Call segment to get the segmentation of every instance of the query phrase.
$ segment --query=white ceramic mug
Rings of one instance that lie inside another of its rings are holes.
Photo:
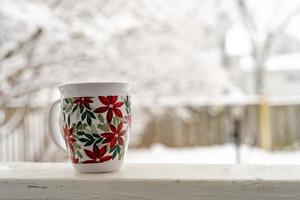
[[[130,98],[131,88],[130,84],[126,83],[108,82],[98,83],[82,83],[68,84],[60,86],[61,99],[54,102],[50,108],[49,119],[50,132],[55,143],[60,149],[68,152],[76,171],[84,173],[106,172],[119,170],[123,162],[128,147],[131,122],[131,102]],[[58,124],[66,144],[66,147],[62,145],[55,131]],[[55,117],[55,106],[60,104],[59,123]]]

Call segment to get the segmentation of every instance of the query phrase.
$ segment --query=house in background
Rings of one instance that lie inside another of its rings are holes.
[[[280,34],[275,37],[268,55],[266,55],[266,61],[264,64],[264,91],[267,96],[291,96],[300,95],[300,39],[287,34]],[[252,95],[256,93],[255,88],[255,79],[256,67],[252,57],[250,56],[252,49],[249,39],[247,35],[247,31],[240,27],[237,27],[227,32],[225,50],[228,57],[228,61],[225,67],[228,71],[235,85],[240,87],[241,90],[247,95]]]

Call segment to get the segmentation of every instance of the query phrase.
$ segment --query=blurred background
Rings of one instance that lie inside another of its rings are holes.
[[[81,1],[67,0],[0,0],[0,161],[19,161],[54,162],[67,160],[66,155],[53,145],[48,130],[48,110],[51,103],[60,97],[57,85],[74,82],[115,81],[131,82],[134,87],[132,101],[133,118],[130,148],[126,162],[207,163],[291,164],[299,164],[300,160],[300,72],[300,0],[230,0],[226,1],[218,0],[90,0]]]

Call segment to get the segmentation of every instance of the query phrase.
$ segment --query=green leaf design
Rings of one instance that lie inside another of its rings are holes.
[[[80,125],[77,125],[77,129],[80,130],[84,130],[89,126],[85,123],[80,122],[80,124],[78,123]]]
[[[78,131],[77,134],[78,135],[80,136],[86,134],[84,132],[80,131]]]
[[[73,107],[73,103],[74,105],[72,98],[65,98],[62,102],[62,108],[63,112],[67,112],[67,113],[71,111]]]
[[[81,155],[80,151],[76,151],[76,155],[77,153],[78,157],[83,158],[82,153]]]
[[[114,159],[116,157],[117,153],[115,150],[114,153],[112,155],[112,159]]]
[[[79,144],[75,143],[73,145],[75,149],[80,149],[81,147]]]
[[[91,124],[93,125],[89,126],[90,132],[90,134],[99,134],[99,131],[95,125],[96,124]]]
[[[77,130],[82,124],[82,122],[80,120],[76,125]]]
[[[130,100],[130,96],[126,96],[126,98],[124,100],[126,108],[127,113],[130,113],[131,107]]]
[[[96,119],[95,114],[92,112],[88,110],[86,110],[87,114],[90,118]]]
[[[92,123],[92,122],[91,118],[87,116],[87,122],[90,127]]]
[[[91,140],[94,139],[92,135],[88,134],[85,134],[83,135]]]
[[[121,160],[122,158],[121,149],[120,145],[116,145],[115,147],[109,150],[109,153],[112,153],[113,151],[113,153],[112,157],[115,158],[117,154],[118,156],[119,154],[119,158],[117,159]]]
[[[81,120],[83,121],[86,117],[87,116],[86,112],[83,112],[81,116]]]
[[[67,105],[65,111],[65,112],[69,113],[72,109],[72,106],[71,105]]]
[[[121,120],[122,121],[123,120],[117,117],[113,117],[113,124],[116,128],[119,124]]]
[[[109,152],[110,153],[114,151],[115,151],[116,147],[115,145],[115,147],[110,149]]]
[[[81,114],[84,110],[84,107],[82,106],[80,106],[80,112]]]
[[[97,134],[91,134],[96,138],[101,138],[101,136]]]
[[[78,104],[74,106],[72,110],[72,114],[73,113],[77,110],[78,106]]]
[[[96,144],[100,143],[102,140],[102,138],[101,138],[97,140],[96,139],[95,144]]]
[[[102,124],[98,124],[97,127],[102,131],[109,131],[109,130],[106,124],[104,123]]]
[[[68,115],[67,122],[68,126],[70,126],[70,115]]]
[[[85,137],[80,137],[78,140],[83,143],[85,143],[84,146],[88,146],[92,145],[95,141],[96,140],[93,136],[93,135],[85,133],[84,133],[80,136],[84,136]],[[98,137],[97,142],[99,139]],[[99,143],[98,141],[97,143]],[[102,141],[102,138],[101,139]]]
[[[113,117],[113,124],[116,128],[117,127],[117,123],[118,124],[116,119],[117,118]]]
[[[119,157],[117,158],[120,160],[122,160],[122,156],[123,158],[122,154],[118,153]]]
[[[78,139],[78,135],[73,135],[73,138],[77,140]]]
[[[105,121],[103,116],[100,114],[99,115],[98,113],[97,118],[101,123],[105,123],[103,122]]]
[[[84,145],[85,146],[89,146],[93,144],[94,142],[94,140],[91,140]]]
[[[121,159],[125,158],[124,157],[124,155],[125,151],[124,146],[120,146],[119,154]]]
[[[119,145],[116,146],[116,151],[117,151],[119,155],[121,150],[121,149]]]
[[[82,142],[84,142],[84,143],[89,141],[89,139],[85,138],[79,138],[78,140]]]

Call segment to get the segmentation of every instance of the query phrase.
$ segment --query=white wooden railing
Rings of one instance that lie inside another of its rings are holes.
[[[265,166],[261,165],[257,166],[249,165],[192,165],[160,164],[125,164],[122,171],[113,173],[97,174],[78,174],[73,171],[71,165],[66,163],[0,163],[0,199],[86,199],[139,200],[143,199],[152,200],[162,199],[199,200],[203,199],[208,200],[252,200],[256,199],[263,200],[279,200],[283,199],[298,200],[300,197],[300,166]]]

